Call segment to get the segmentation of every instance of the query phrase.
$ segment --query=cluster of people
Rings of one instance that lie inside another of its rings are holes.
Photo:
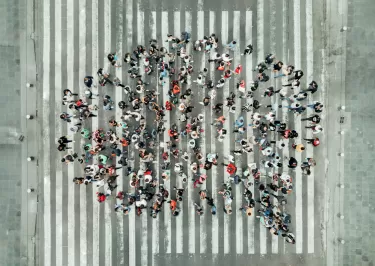
[[[103,202],[114,193],[116,199],[115,210],[126,215],[133,209],[139,216],[149,208],[149,213],[154,219],[163,209],[163,203],[167,202],[173,216],[178,216],[181,210],[181,202],[186,189],[197,189],[201,202],[192,202],[198,216],[204,214],[204,201],[208,205],[212,215],[216,215],[217,211],[213,197],[207,189],[201,189],[207,178],[207,173],[214,167],[224,165],[229,176],[219,193],[223,198],[224,206],[223,210],[226,215],[232,215],[232,185],[243,185],[243,196],[245,204],[238,210],[249,216],[253,215],[253,209],[259,205],[256,216],[272,234],[284,237],[287,242],[295,243],[294,235],[289,230],[291,215],[281,210],[280,206],[287,204],[287,196],[293,192],[292,176],[282,170],[285,158],[280,155],[281,151],[288,146],[302,153],[305,149],[304,143],[291,143],[285,140],[297,138],[300,132],[288,127],[287,121],[277,120],[276,109],[284,108],[295,113],[297,117],[311,107],[315,114],[300,120],[310,122],[306,127],[316,136],[324,129],[319,125],[323,104],[317,101],[304,105],[309,93],[314,94],[318,89],[318,84],[312,80],[308,87],[300,89],[303,71],[295,69],[294,65],[285,65],[272,54],[267,54],[264,61],[260,62],[253,70],[258,75],[249,85],[242,78],[242,65],[232,66],[233,57],[229,53],[237,53],[237,42],[234,40],[220,50],[218,36],[212,34],[194,42],[193,47],[194,53],[209,53],[208,64],[214,63],[221,76],[216,82],[214,77],[208,77],[208,68],[205,67],[197,73],[193,70],[193,57],[185,47],[192,40],[189,32],[183,32],[179,38],[168,33],[166,47],[160,46],[156,40],[150,40],[148,47],[140,45],[120,59],[114,52],[106,56],[113,67],[128,67],[129,78],[134,80],[133,86],[123,85],[119,77],[113,77],[102,68],[97,71],[97,78],[90,76],[84,77],[85,95],[81,97],[67,89],[63,91],[63,104],[68,105],[70,113],[65,112],[60,115],[61,119],[69,124],[70,130],[74,133],[80,132],[81,137],[88,141],[81,148],[80,155],[71,151],[69,144],[74,141],[68,136],[62,136],[58,141],[58,151],[68,151],[61,161],[67,164],[77,160],[83,167],[83,177],[74,177],[73,181],[77,184],[93,184],[99,187],[104,187],[104,191],[97,193],[98,202]],[[199,103],[205,108],[210,105],[215,115],[212,125],[216,130],[218,142],[225,141],[229,130],[236,134],[236,148],[227,156],[221,156],[223,161],[219,164],[219,154],[209,152],[203,155],[198,143],[203,133],[202,125],[205,121],[204,114],[192,115],[193,109],[199,107],[192,105],[192,98],[195,92],[204,88],[209,93]],[[102,98],[104,111],[110,111],[119,107],[122,111],[121,121],[112,120],[108,121],[107,130],[99,128],[93,131],[83,126],[89,117],[95,117],[98,106],[89,103],[93,98],[101,95],[92,93],[92,86],[113,86],[124,91],[126,97],[116,104],[109,95],[104,94]],[[287,82],[277,89],[272,86],[266,87],[261,94],[262,99],[278,94],[282,104],[262,105],[260,99],[254,99],[256,90],[264,83],[270,80],[270,72],[274,72],[274,78],[287,77]],[[253,152],[254,147],[260,148],[262,159],[259,163],[250,163],[241,175],[237,174],[236,157]],[[116,158],[125,171],[132,192],[115,191],[117,178],[115,162]],[[227,95],[224,102],[215,102],[217,91],[230,81],[234,74],[237,78],[236,88]],[[158,86],[168,86],[168,99],[163,104],[159,100],[156,85],[147,83],[145,77],[157,74]],[[170,128],[166,128],[164,116],[175,108],[179,116],[179,123],[173,123]],[[228,108],[230,115],[238,112],[242,113],[229,128],[225,128],[224,106]],[[308,176],[316,163],[313,158],[307,158],[300,165],[303,174]],[[154,175],[155,159],[159,155],[155,150],[162,148],[161,178]],[[128,155],[127,147],[137,150],[141,164],[131,168],[132,159]],[[179,180],[180,187],[173,187],[174,193],[170,193],[162,184],[172,177]],[[272,169],[271,181],[265,184],[261,182],[261,164],[266,169]],[[289,169],[294,170],[300,162],[291,156],[287,161]],[[178,149],[178,143],[182,138],[187,140],[189,150],[185,151]],[[146,110],[147,114],[154,117],[154,124],[147,124],[141,110]],[[303,140],[315,147],[320,145],[319,137]],[[258,186],[259,198],[255,199],[250,189],[251,185]],[[253,46],[248,44],[241,55],[246,56],[253,52]],[[158,138],[167,130],[169,138],[163,142]],[[253,137],[247,139],[243,134],[248,130],[254,131]],[[245,122],[244,113],[251,112],[251,121]],[[236,100],[241,102],[241,110],[236,110]],[[176,159],[176,164],[170,165],[170,155]],[[182,161],[191,163],[186,170]],[[176,70],[176,60],[180,60],[180,68]],[[190,181],[188,177],[189,170],[193,177]],[[165,84],[169,77],[171,84]],[[97,163],[93,163],[93,158],[97,158]],[[272,197],[278,200],[271,202]],[[262,106],[264,111],[258,111]]]

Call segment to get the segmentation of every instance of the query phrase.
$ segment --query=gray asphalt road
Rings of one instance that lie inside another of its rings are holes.
[[[293,176],[294,189],[285,208],[292,217],[291,231],[296,237],[296,245],[287,244],[281,237],[272,236],[254,215],[249,218],[243,216],[239,210],[243,203],[242,192],[244,187],[233,185],[233,214],[229,216],[223,213],[223,199],[216,194],[228,177],[222,165],[207,172],[208,178],[204,185],[214,197],[219,212],[213,217],[204,202],[205,214],[200,217],[195,215],[192,202],[199,202],[198,189],[193,190],[190,180],[185,186],[187,190],[181,205],[182,213],[177,217],[171,217],[167,204],[156,220],[145,213],[139,218],[133,209],[127,217],[113,211],[116,200],[112,197],[100,204],[96,201],[96,186],[78,186],[71,183],[72,177],[83,176],[83,166],[76,163],[67,166],[60,161],[63,154],[56,151],[56,139],[63,135],[71,134],[69,129],[73,124],[62,123],[57,116],[68,108],[61,105],[63,89],[68,88],[82,96],[84,91],[83,79],[85,75],[96,76],[98,67],[104,67],[112,77],[116,76],[134,88],[134,81],[128,78],[126,64],[120,68],[110,67],[106,55],[115,50],[120,58],[139,44],[147,46],[150,38],[156,38],[161,45],[165,45],[166,33],[178,35],[184,30],[191,31],[193,41],[215,32],[219,39],[218,53],[225,51],[224,46],[232,40],[237,40],[237,50],[229,52],[233,60],[232,66],[243,65],[243,73],[229,80],[223,88],[217,90],[216,103],[224,101],[231,91],[238,93],[235,84],[240,79],[244,79],[248,87],[257,74],[251,70],[269,53],[275,54],[279,60],[303,70],[305,74],[301,81],[302,89],[314,79],[320,86],[320,90],[303,102],[324,101],[326,95],[325,78],[323,71],[323,29],[320,22],[323,18],[323,6],[309,0],[290,1],[253,1],[249,3],[208,1],[195,3],[182,2],[117,0],[107,1],[81,1],[63,0],[52,2],[44,1],[40,7],[42,30],[42,41],[40,62],[43,66],[43,161],[43,231],[40,236],[41,265],[165,265],[176,263],[183,265],[222,265],[230,263],[240,265],[250,262],[255,265],[320,265],[324,264],[325,248],[324,214],[325,184],[326,131],[320,134],[321,146],[314,148],[301,139],[311,137],[311,131],[305,128],[299,117],[283,108],[277,110],[278,119],[287,122],[290,129],[296,129],[300,135],[294,142],[306,144],[306,151],[299,155],[291,147],[292,141],[286,142],[288,148],[276,151],[282,158],[292,156],[300,161],[313,155],[318,164],[310,177],[302,175],[301,170],[291,171],[286,167],[287,159],[279,172],[288,172]],[[224,126],[230,130],[224,142],[217,141],[215,129],[210,125],[217,116],[208,108],[198,104],[208,92],[193,83],[183,88],[191,87],[194,92],[191,102],[195,105],[192,115],[204,114],[202,137],[197,141],[203,154],[216,151],[220,156],[220,161],[239,145],[234,140],[242,137],[232,131],[235,120],[243,114],[247,125],[251,122],[250,113],[241,113],[240,106],[246,103],[244,99],[236,98],[236,110],[234,114],[224,111],[227,120]],[[99,127],[109,130],[108,121],[113,118],[120,120],[121,110],[103,111],[102,95],[107,94],[116,102],[128,97],[121,89],[107,85],[93,90],[101,95],[90,102],[99,106],[98,116],[86,121],[83,127],[93,130]],[[187,53],[192,55],[194,72],[190,80],[195,80],[199,71],[206,67],[210,70],[208,76],[216,81],[220,78],[220,73],[207,60],[211,55],[192,51],[191,43],[187,48]],[[262,98],[263,90],[271,85],[278,88],[287,83],[287,77],[274,79],[274,74],[270,74],[270,81],[260,85],[254,97],[264,105],[257,111],[262,114],[268,113],[267,104],[281,104],[280,97]],[[254,154],[235,157],[239,172],[244,171],[248,163],[255,162],[263,172],[271,172],[259,163],[265,158],[255,145]],[[158,102],[163,104],[167,99],[168,85],[157,85],[156,72],[144,78],[151,84],[147,87],[159,91]],[[188,163],[172,158],[172,176],[165,184],[168,189],[183,185],[173,171],[173,164],[181,161],[190,177],[189,164],[196,159],[192,155]],[[119,170],[118,190],[132,191],[124,169]],[[184,124],[178,120],[179,112],[175,109],[166,115],[166,128],[174,122],[181,128]],[[141,162],[132,144],[128,149],[130,154],[135,160],[131,164],[137,171]],[[74,137],[74,151],[78,152],[86,142],[77,133]],[[160,177],[161,148],[157,150],[157,163],[152,166],[155,176]],[[254,44],[254,53],[247,57],[239,55],[248,43]],[[155,115],[143,109],[150,130],[155,126],[153,122]],[[184,151],[189,150],[186,137],[176,145]],[[259,131],[248,128],[246,137],[257,135]],[[168,134],[160,135],[160,143],[169,140]],[[178,58],[174,67],[178,70],[182,63]],[[253,187],[254,197],[259,198],[259,191]],[[270,134],[269,138],[278,140],[278,136]],[[267,178],[263,177],[260,182],[267,183]],[[308,108],[307,115],[312,114],[312,110]],[[113,159],[109,162],[114,164],[117,160]]]

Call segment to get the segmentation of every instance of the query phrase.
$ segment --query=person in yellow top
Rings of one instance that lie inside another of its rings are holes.
[[[301,152],[305,150],[305,148],[303,144],[300,144],[296,145],[298,144],[294,144],[293,143],[292,148],[299,152]]]
[[[248,216],[251,216],[252,214],[252,210],[254,209],[248,206],[245,206],[238,209],[242,211],[242,212]]]

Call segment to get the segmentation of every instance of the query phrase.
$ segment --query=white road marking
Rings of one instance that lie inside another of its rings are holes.
[[[105,264],[109,266],[112,265],[112,230],[111,217],[111,213],[113,209],[112,201],[109,199],[104,202],[104,212],[105,234]],[[107,54],[112,53],[111,48],[111,0],[104,1],[104,49],[105,57],[107,57]],[[107,64],[107,58],[104,58],[104,60]],[[109,69],[103,66],[109,73]],[[106,186],[105,187],[106,190]]]
[[[195,253],[195,209],[192,205],[194,201],[193,191],[192,186],[191,179],[193,178],[192,173],[190,169],[190,164],[192,163],[191,156],[189,156],[188,163],[188,168],[187,173],[188,179],[187,183],[189,187],[188,190],[188,204],[189,214],[188,218],[189,236],[189,253]],[[186,30],[190,32],[191,32],[192,18],[191,12],[186,11],[185,16],[185,20]],[[188,150],[190,149],[188,146]]]
[[[243,187],[239,185],[235,185],[235,207],[233,211],[236,218],[236,254],[243,254],[243,222],[242,211],[239,210],[240,207],[242,207],[242,195],[241,191]],[[234,53],[233,60],[233,68],[237,67],[241,62],[241,58],[240,54],[242,50],[240,46],[241,42],[240,41],[240,25],[241,11],[234,11],[233,18],[233,40],[237,42],[237,48]],[[241,100],[236,100],[236,106],[235,119],[238,119],[241,115]],[[238,175],[242,177],[242,169],[239,167],[242,165],[238,165]],[[235,82],[242,80],[243,76],[244,75],[240,75],[235,81]],[[240,144],[235,144],[235,149],[239,148]],[[237,91],[234,92],[238,95],[240,93]],[[235,136],[239,138],[238,132]]]
[[[67,3],[67,86],[72,92],[77,94],[78,88],[74,88],[74,53],[72,52],[74,49],[74,0],[68,0]],[[75,247],[76,246],[74,234],[75,232],[75,197],[74,193],[76,184],[72,182],[69,182],[68,189],[68,255],[68,265],[72,266],[75,265],[75,256],[76,252]],[[74,178],[74,165],[69,163],[68,168],[68,179],[70,180]],[[70,127],[68,124],[67,129],[67,135],[71,134]],[[73,144],[70,145],[74,146]]]
[[[226,116],[226,120],[223,127],[227,130],[227,134],[223,142],[223,149],[224,153],[223,156],[227,156],[230,154],[229,147],[229,142],[231,134],[230,134],[232,126],[230,120],[231,113],[227,111],[227,107],[224,106],[224,116]],[[230,216],[224,213],[224,254],[229,254],[230,250],[230,237],[229,232]],[[228,37],[228,22],[229,24],[228,15],[228,11],[222,11],[222,33],[221,31],[222,39],[222,44],[224,48],[229,42]],[[229,87],[229,81],[226,82],[223,88],[224,93],[224,97],[228,97],[230,92]],[[224,167],[224,182],[228,176],[226,171],[226,167]]]
[[[257,62],[260,62],[264,60],[263,56],[265,56],[263,47],[264,45],[264,1],[260,0],[258,0],[257,3],[257,17],[258,15],[257,22]],[[267,252],[267,231],[265,227],[260,223],[259,222],[260,230],[260,244],[259,242],[260,250],[260,254],[266,254]]]
[[[308,230],[307,234],[308,248],[308,253],[314,253],[314,223],[315,219],[314,212],[314,180],[315,182],[314,173],[314,167],[311,167],[311,175],[307,177],[307,210]],[[307,62],[307,67],[306,78],[307,84],[313,80],[313,58],[314,54],[313,47],[313,27],[312,23],[313,19],[312,17],[313,15],[312,0],[306,0],[306,42],[307,50],[306,48]],[[313,158],[313,147],[306,147],[306,154],[308,158]],[[308,117],[312,111],[310,108],[306,109]],[[308,84],[305,85],[308,86]]]
[[[276,21],[275,23],[276,18],[275,15],[271,15],[270,18],[270,24],[271,28],[270,30],[270,34],[271,46],[270,44],[271,49],[270,52],[274,54],[276,54]],[[278,248],[279,236],[271,235],[272,243],[272,254],[277,254],[278,252]],[[273,0],[270,3],[270,10],[271,14],[276,14],[276,4]],[[272,96],[271,99],[271,104],[275,104],[278,103],[279,95],[275,94],[277,95]],[[271,84],[274,88],[278,88],[276,86],[276,79],[272,78],[275,76],[272,72],[270,76],[271,80]],[[279,118],[280,109],[277,109],[275,113],[276,113],[276,117]],[[273,204],[277,204],[277,198],[272,198]],[[277,147],[273,146],[273,151],[277,153]],[[274,194],[279,195],[278,191]],[[275,140],[276,139],[276,135],[274,131]],[[272,171],[275,172],[277,171]]]
[[[136,264],[136,251],[135,228],[135,220],[136,210],[135,206],[133,207],[128,215],[129,229],[128,227],[129,233],[129,266],[135,266]],[[127,48],[131,51],[133,43],[132,44],[133,32],[133,0],[127,0],[127,5],[126,3],[127,9],[126,13],[127,35]],[[129,163],[129,165],[133,170],[134,168],[134,163],[133,161]],[[134,159],[134,152],[132,152],[130,157]],[[130,187],[129,188],[129,193],[133,192],[132,191]]]
[[[219,254],[219,245],[218,247],[219,239],[219,229],[217,213],[216,215],[212,215],[212,254]],[[216,166],[211,167],[212,175],[212,197],[216,205],[217,203],[217,179],[216,181],[217,174],[217,170]],[[214,11],[209,11],[209,32],[213,34],[214,30],[216,19]],[[211,130],[211,153],[216,153],[216,146],[215,131],[213,127]],[[210,78],[213,79],[215,75],[215,65],[210,63]],[[211,123],[213,122],[214,116],[212,108],[211,109]],[[211,104],[217,104],[214,100]],[[215,51],[212,49],[211,53]]]
[[[87,190],[86,186],[80,186],[80,239],[80,248],[79,246],[80,254],[80,265],[87,265],[87,207],[87,203],[86,196]],[[79,48],[80,46],[79,55],[79,75],[80,81],[86,75],[85,71],[86,65],[86,12],[86,1],[80,1],[79,4]],[[84,88],[81,84],[79,91],[80,95],[84,94]],[[84,145],[85,141],[82,137],[81,140],[81,147]]]
[[[93,0],[92,3],[92,71],[91,75],[94,76],[95,84],[99,84],[97,83],[95,74],[99,68],[98,40],[98,0]],[[93,203],[93,233],[93,244],[92,242],[93,248],[93,266],[99,266],[99,221],[100,217],[99,215],[100,205],[97,201],[96,196],[97,189],[95,183],[93,186],[93,193],[92,197]],[[97,117],[93,117],[91,123],[92,121],[92,129],[96,129],[99,128],[98,122],[99,118]],[[95,96],[91,103],[94,105],[98,105],[99,102],[98,97]],[[92,87],[91,89],[94,95],[99,93],[98,88]],[[93,147],[95,144],[94,140],[92,140]],[[95,158],[92,163],[97,163]],[[90,75],[90,73],[86,73],[86,75]],[[84,77],[80,77],[81,79]]]
[[[178,217],[176,217],[176,253],[179,254],[183,253],[183,215],[184,215],[182,206],[182,202],[178,204],[182,208]],[[174,33],[177,37],[177,34],[181,33],[180,25],[181,23],[180,21],[181,15],[180,11],[175,11],[174,14]],[[176,187],[178,188],[182,188],[182,182],[180,182],[180,178],[176,177]],[[182,141],[178,142],[178,147],[181,152],[182,148]],[[178,123],[178,127],[181,131],[182,125],[180,119]],[[176,117],[179,117],[179,111],[175,110],[176,114]],[[188,55],[191,51],[187,51]],[[188,49],[188,45],[186,48]]]
[[[153,237],[152,235],[152,253],[154,254],[158,254],[159,252],[159,218],[156,218],[152,220]],[[151,14],[150,26],[152,31],[151,36],[152,39],[157,39],[156,20],[157,15],[155,11],[152,11]],[[159,170],[160,161],[159,156],[156,156],[157,160],[156,175],[158,177],[160,177]],[[156,259],[154,258],[151,265],[156,266],[157,264]],[[159,94],[159,89],[157,86],[157,91]],[[158,151],[160,151],[159,149],[158,147]]]
[[[171,214],[170,210],[166,210],[165,212],[164,210],[164,233],[165,237],[164,240],[165,252],[169,254],[170,252],[171,254]],[[169,22],[168,12],[163,10],[162,15],[162,34],[163,44],[167,40],[167,36],[168,32]],[[168,76],[164,78],[165,84],[163,87],[163,96],[167,98],[169,86],[169,78]],[[166,128],[169,129],[171,125],[170,116],[170,111],[166,111],[166,113],[165,117],[164,117],[167,121],[165,125]],[[164,181],[164,186],[166,190],[170,191],[170,179],[166,181]],[[165,130],[164,133],[164,140],[165,142],[170,139],[167,130]],[[170,159],[167,160],[170,161]]]
[[[282,41],[283,47],[283,62],[288,62],[289,60],[289,52],[287,40],[288,29],[288,25],[287,21],[288,17],[288,11],[286,7],[286,1],[288,0],[284,0],[283,3],[283,13],[282,11],[283,17],[283,43]],[[287,148],[289,144],[289,141],[284,141],[285,145],[285,147],[282,151],[281,155],[284,157],[288,157],[289,159],[289,149]],[[288,109],[286,108],[282,108],[282,122],[283,120],[286,124],[288,120]],[[284,255],[286,251],[286,244],[284,240],[283,242],[283,246],[282,250]],[[282,82],[283,84],[287,84],[287,77],[282,77]],[[283,165],[283,169],[287,169],[284,167],[288,167],[285,165]],[[281,137],[278,138],[281,139]]]
[[[296,207],[295,211],[296,215],[296,235],[295,233],[296,241],[296,253],[299,254],[303,252],[303,223],[302,208],[303,204],[302,189],[302,178],[301,171],[300,167],[297,167],[295,173],[295,183],[296,203]],[[301,69],[301,39],[300,16],[300,0],[296,0],[293,2],[294,12],[294,52],[295,66],[296,70]],[[300,117],[295,116],[295,130],[299,133],[301,133],[301,124]],[[301,155],[299,152],[295,152],[295,159],[299,162],[301,162]],[[295,139],[295,143],[301,143],[301,134],[299,134],[298,138]]]
[[[247,230],[248,234],[247,238],[248,242],[248,254],[255,254],[254,245],[254,218],[255,214],[251,215],[253,216],[247,218]],[[253,44],[252,41],[252,11],[246,11],[246,17],[245,19],[247,27],[245,27],[246,32],[245,30],[246,45]],[[249,55],[246,55],[246,79],[247,89],[249,89],[250,84],[252,80],[253,54]],[[247,162],[250,163],[254,162],[254,153],[247,153]],[[246,118],[246,122],[250,124],[251,118],[251,113],[247,111]],[[249,139],[253,134],[253,130],[249,129],[247,132],[247,138]],[[254,186],[251,186],[250,190],[254,195]]]
[[[205,215],[200,216],[200,228],[199,226],[200,234],[200,253],[202,254],[206,253],[207,247],[207,238],[206,223],[205,218],[208,214],[208,210],[203,214]],[[198,38],[202,38],[204,35],[204,11],[197,11],[197,32]],[[203,134],[200,138],[200,143],[201,151],[204,157],[206,155],[205,140],[205,136],[206,132],[205,127],[205,120],[202,124],[202,129],[204,130]],[[205,96],[205,90],[200,88],[197,84],[196,89],[198,93],[199,100],[203,100]],[[202,71],[205,66],[205,54],[202,52],[201,60],[199,68],[197,72]],[[207,107],[200,105],[200,113],[204,115]],[[206,182],[203,182],[200,189],[205,190],[206,188]],[[203,205],[204,201],[199,204]],[[201,170],[202,173],[205,172]],[[203,119],[207,119],[206,117]]]
[[[61,103],[62,99],[62,83],[61,62],[62,56],[61,37],[62,33],[61,16],[61,0],[55,0],[55,30],[54,28],[55,35],[55,101],[55,117],[58,117],[62,111]],[[62,169],[62,164],[60,160],[60,152],[58,152],[56,160],[56,172],[55,170],[56,178],[55,180],[56,184],[55,186],[56,192],[55,196],[56,198],[55,204],[56,202],[56,222],[55,226],[56,232],[56,236],[55,240],[56,246],[56,265],[58,266],[62,265],[63,250],[62,235],[63,234],[62,229],[62,207],[63,197],[62,190],[63,186]],[[55,140],[61,137],[62,133],[61,129],[62,125],[61,120],[55,120],[56,125],[55,130]],[[63,151],[64,155],[67,153]]]
[[[124,71],[123,53],[122,49],[123,39],[123,0],[118,0],[117,4],[118,8],[116,10],[117,29],[116,30],[116,53],[118,57],[118,61],[123,67],[116,67],[116,77],[120,79],[123,84],[122,75],[122,71]],[[116,214],[117,228],[117,246],[118,250],[117,255],[117,259],[120,265],[125,265],[124,250],[124,239],[123,235],[124,231],[123,224],[124,220],[124,216],[121,212]],[[122,165],[117,163],[122,156],[116,156],[116,167],[122,167],[116,171],[116,175],[120,175],[119,176],[116,181],[117,185],[117,191],[122,191],[123,185],[123,170]],[[122,87],[115,87],[115,95],[116,103],[122,100],[123,92]],[[117,122],[121,121],[122,111],[120,108],[116,107],[115,110],[115,119]],[[117,127],[117,136],[122,137],[122,127]],[[119,148],[122,150],[122,147]]]
[[[44,0],[43,7],[43,32],[44,36],[43,43],[43,109],[43,139],[44,151],[43,158],[44,178],[43,182],[44,198],[44,216],[43,214],[44,222],[44,249],[45,249],[43,261],[45,265],[50,265],[54,264],[51,260],[51,213],[50,168],[50,129],[49,125],[50,103],[50,76],[49,78],[50,72],[50,38],[51,40],[50,31],[50,0]]]

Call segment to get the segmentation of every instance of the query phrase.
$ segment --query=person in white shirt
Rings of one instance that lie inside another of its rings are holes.
[[[307,126],[304,128],[312,129],[312,133],[315,134],[317,134],[323,131],[323,128],[318,124],[314,124],[316,125]]]

